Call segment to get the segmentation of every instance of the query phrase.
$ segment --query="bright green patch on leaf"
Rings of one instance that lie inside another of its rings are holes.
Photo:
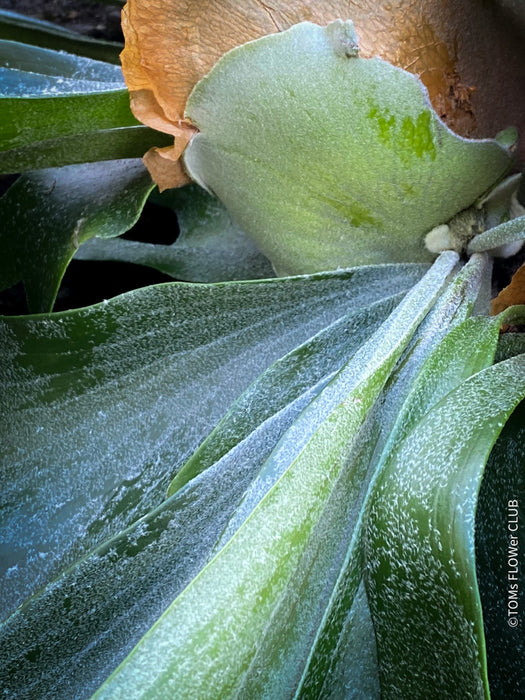
[[[403,118],[398,128],[396,128],[396,117],[387,110],[380,112],[381,108],[375,105],[370,110],[367,117],[377,129],[378,137],[382,144],[397,152],[407,165],[416,158],[423,158],[426,153],[432,161],[436,159],[436,148],[434,142],[434,136],[431,129],[431,122],[432,114],[430,109],[421,112],[416,119],[408,116]]]

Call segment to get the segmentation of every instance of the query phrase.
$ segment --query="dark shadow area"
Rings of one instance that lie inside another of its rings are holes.
[[[72,31],[88,35],[95,38],[118,42],[123,42],[123,38],[120,24],[122,3],[90,2],[79,2],[75,0],[0,0],[0,8],[39,19],[58,24]]]
[[[123,293],[139,288],[161,283],[174,281],[171,277],[147,267],[129,263],[80,261],[73,260],[65,273],[53,311],[61,311],[84,307],[106,300]],[[17,315],[26,315],[28,311],[23,284],[21,282],[0,293],[0,315],[10,316]]]
[[[179,233],[179,228],[175,212],[169,208],[154,204],[150,202],[146,202],[140,218],[134,226],[121,237],[133,241],[164,245],[172,245],[176,240]]]
[[[65,273],[53,311],[58,311],[86,306],[100,302],[131,290],[155,284],[173,281],[171,277],[153,269],[129,263],[80,261],[73,260]]]

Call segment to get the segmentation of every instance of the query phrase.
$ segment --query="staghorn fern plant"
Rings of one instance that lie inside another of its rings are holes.
[[[22,279],[31,314],[1,318],[2,491],[1,508],[2,607],[0,685],[5,697],[311,698],[521,697],[524,679],[516,658],[523,654],[519,503],[523,500],[525,347],[521,333],[500,335],[500,327],[524,323],[525,309],[515,305],[489,316],[493,254],[516,252],[525,230],[515,169],[515,132],[475,141],[456,135],[438,117],[419,79],[378,58],[361,58],[352,22],[337,20],[324,27],[304,21],[276,34],[262,31],[217,57],[183,100],[183,121],[160,100],[161,87],[140,82],[129,66],[151,66],[140,39],[149,4],[133,1],[127,5],[125,67],[135,115],[169,133],[169,138],[135,121],[119,68],[96,60],[2,39],[3,82],[0,161],[4,172],[24,172],[1,199],[3,255],[0,278],[5,289]],[[85,308],[51,312],[64,271],[74,256],[86,260],[111,259],[152,266],[180,280],[137,290]],[[177,212],[181,234],[171,246],[132,242],[119,237],[137,221],[148,196]],[[161,185],[197,182],[159,195],[139,157],[152,145],[146,164]],[[50,29],[24,19],[25,39]],[[184,16],[174,1],[174,18],[184,27]]]

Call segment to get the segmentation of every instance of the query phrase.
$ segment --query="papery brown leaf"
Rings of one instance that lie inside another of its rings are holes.
[[[360,40],[361,56],[369,57],[377,55],[420,76],[429,91],[431,101],[438,114],[456,132],[469,137],[491,137],[508,126],[525,126],[525,41],[511,15],[497,4],[475,0],[398,0],[378,2],[371,0],[284,1],[228,0],[129,0],[123,11],[123,27],[126,43],[122,56],[123,71],[132,96],[132,108],[138,119],[153,127],[187,140],[192,137],[191,125],[184,121],[184,106],[193,87],[213,66],[222,55],[236,46],[307,20],[323,25],[337,18],[353,19]]]
[[[496,315],[512,305],[521,305],[525,304],[525,263],[516,272],[513,276],[509,285],[502,290],[491,302],[491,314]]]
[[[143,156],[143,161],[151,176],[161,192],[167,189],[181,186],[190,183],[191,180],[184,169],[180,158],[183,148],[176,140],[175,146],[171,147],[157,148],[152,148]]]
[[[322,24],[349,13],[349,3],[335,0],[324,2],[271,2],[227,0],[129,0],[123,11],[123,28],[126,44],[121,57],[127,84],[131,91],[150,89],[167,119],[175,123],[182,121],[186,100],[194,86],[213,66],[223,54],[237,46],[265,35],[286,29],[301,21],[308,20]]]

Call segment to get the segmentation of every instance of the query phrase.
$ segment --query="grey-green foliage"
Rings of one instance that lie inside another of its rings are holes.
[[[441,454],[424,427],[439,422],[444,401],[450,414],[458,406],[458,420],[447,420],[448,444],[461,445],[472,466],[465,488],[475,493],[488,449],[475,461],[469,446],[481,444],[478,436],[465,430],[460,414],[476,415],[487,447],[502,428],[482,407],[502,377],[508,388],[494,409],[507,414],[524,393],[522,357],[499,366],[464,385],[465,378],[491,363],[496,345],[498,320],[469,317],[484,286],[490,266],[486,256],[476,256],[458,272],[455,253],[447,253],[396,309],[397,297],[423,273],[421,266],[387,266],[281,280],[211,285],[171,284],[132,293],[99,306],[63,314],[3,320],[3,347],[12,354],[3,375],[7,479],[1,500],[5,516],[2,542],[9,566],[4,577],[8,614],[1,628],[0,688],[17,697],[83,697],[100,687],[100,696],[173,697],[172,680],[177,677],[175,696],[224,697],[326,697],[357,693],[372,698],[389,689],[391,657],[403,668],[395,683],[418,676],[418,654],[399,660],[399,646],[381,632],[382,596],[372,597],[370,576],[389,553],[374,543],[386,512],[377,499],[395,499],[404,491],[383,488],[394,471],[403,481],[404,465],[392,471],[391,464],[421,431],[428,454]],[[436,627],[435,654],[442,659],[440,682],[445,695],[459,686],[447,648],[460,643],[466,619],[474,622],[477,634],[468,640],[473,657],[480,654],[481,611],[472,572],[472,546],[456,563],[465,575],[443,584],[443,601],[453,594],[466,601],[465,615],[453,618],[458,634],[451,640]],[[418,645],[418,621],[414,615],[402,618],[406,645]],[[446,541],[448,517],[429,495],[427,517],[437,518]],[[417,547],[406,544],[415,533],[402,531],[395,542],[409,562]],[[439,474],[462,474],[445,445]],[[465,688],[469,677],[486,682],[477,661],[462,675]],[[473,514],[455,531],[472,543]],[[438,585],[429,600],[435,608],[441,599]],[[416,545],[425,551],[425,532],[418,532]],[[392,595],[404,595],[404,578]]]
[[[209,74],[196,85],[186,104],[186,114],[199,129],[183,155],[190,176],[219,197],[237,222],[271,260],[279,274],[307,272],[351,264],[431,259],[422,242],[426,233],[472,203],[503,176],[511,164],[510,152],[496,141],[469,141],[454,134],[440,121],[430,105],[425,89],[417,78],[377,58],[361,59],[349,48],[353,35],[352,22],[337,22],[324,28],[306,22],[234,49],[220,59]]]
[[[521,216],[516,218],[502,223],[475,237],[471,242],[469,246],[469,253],[481,252],[500,248],[519,241],[523,241],[525,237],[525,216]]]
[[[362,442],[353,458],[355,471],[362,475],[359,509],[355,508],[347,518],[347,531],[342,533],[340,545],[344,553],[344,559],[330,597],[301,681],[299,697],[322,697],[340,694],[344,687],[360,696],[379,697],[379,680],[375,639],[367,598],[364,594],[362,577],[364,573],[362,543],[363,510],[366,499],[383,459],[400,438],[415,407],[431,405],[436,396],[436,389],[445,390],[469,375],[474,363],[455,347],[451,353],[445,352],[453,336],[459,332],[464,336],[469,334],[459,329],[477,303],[490,264],[480,256],[470,261],[448,286],[413,337],[400,363],[389,378],[381,397],[368,416]],[[440,365],[442,371],[436,375],[435,364]],[[439,382],[443,372],[443,383]]]
[[[500,471],[501,452],[491,458],[476,525],[480,555],[476,575],[474,537],[477,495],[488,454],[508,415],[525,394],[525,358],[515,356],[491,368],[500,320],[467,316],[485,310],[490,266],[486,256],[476,254],[462,269],[455,254],[447,251],[403,300],[424,271],[424,265],[380,266],[287,279],[208,285],[170,284],[135,292],[85,310],[1,320],[0,406],[4,417],[0,540],[4,621],[0,629],[0,688],[7,697],[112,697],[362,697],[473,696],[504,691],[520,682],[506,664],[485,659],[485,644],[497,660],[512,642],[507,628],[494,618],[496,549],[504,541],[492,531],[503,514],[491,506],[510,489],[521,495],[519,429],[504,438],[515,450],[506,470]],[[510,153],[495,142],[472,143],[455,136],[437,120],[417,79],[376,59],[359,60],[351,24],[338,22],[324,29],[307,24],[231,51],[195,89],[187,108],[201,129],[186,153],[186,164],[200,182],[218,194],[230,211],[193,186],[172,195],[182,234],[169,251],[118,242],[115,258],[145,262],[183,278],[211,280],[268,273],[268,266],[244,238],[239,225],[257,240],[281,272],[389,258],[425,259],[421,234],[471,203],[506,172]],[[117,68],[4,41],[3,98],[3,168],[93,158],[134,128]],[[152,185],[137,162],[33,172],[18,181],[2,203],[8,222],[5,285],[23,277],[35,308],[48,308],[75,246],[92,236],[115,236],[131,225]],[[216,261],[207,255],[222,230],[221,250],[234,259]],[[523,344],[500,342],[500,356],[512,355]],[[42,225],[31,232],[32,213],[46,211]],[[34,204],[26,217],[16,207],[30,196]],[[496,232],[514,236],[520,220]],[[18,248],[12,243],[15,230],[26,235]],[[27,134],[18,128],[25,114]]]
[[[129,98],[120,67],[112,64],[58,51],[0,39],[0,172],[7,173],[59,166],[68,164],[142,156],[149,146],[168,143],[167,137],[139,124],[130,111]]]
[[[377,482],[370,505],[367,534],[367,570],[368,590],[378,644],[381,684],[386,698],[415,697],[423,686],[443,697],[451,696],[453,688],[461,697],[489,697],[489,691],[481,606],[475,572],[474,526],[476,505],[485,463],[502,426],[525,393],[525,358],[520,356],[483,370],[451,392],[429,412],[389,456],[388,463]],[[458,420],[462,422],[461,435],[453,424]]]
[[[346,315],[276,362],[251,385],[179,473],[184,483],[191,482],[176,493],[127,529],[106,541],[45,589],[40,597],[31,600],[6,622],[2,643],[11,652],[4,666],[10,675],[9,687],[19,690],[30,676],[32,692],[68,698],[73,687],[80,693],[98,686],[133,647],[190,579],[196,575],[209,558],[239,501],[273,447],[297,416],[342,365],[346,357],[364,341],[395,305],[398,298],[392,297]],[[27,647],[43,650],[36,664],[26,657]],[[38,668],[53,668],[43,679]],[[80,677],[76,670],[79,665],[86,669]],[[97,611],[96,617],[88,614],[94,607]]]
[[[486,458],[506,418],[525,393],[525,359],[519,356],[487,370],[496,349],[498,320],[474,319],[458,324],[474,303],[475,287],[467,294],[468,274],[454,292],[445,289],[441,305],[452,331],[430,353],[420,353],[416,381],[405,386],[407,424],[401,415],[393,436],[377,466],[379,476],[363,480],[365,445],[371,436],[369,419],[358,427],[391,371],[381,374],[393,349],[397,358],[424,315],[421,305],[433,286],[434,301],[439,297],[439,269],[420,285],[310,403],[283,436],[260,471],[273,474],[229,536],[220,543],[216,555],[179,596],[95,697],[187,696],[212,697],[293,697],[298,690],[310,697],[340,696],[347,690],[379,695],[379,680],[383,695],[397,697],[399,692],[417,695],[421,686],[447,697],[458,691],[475,696],[487,689],[480,601],[474,573],[474,506]],[[440,553],[444,551],[453,560],[451,566],[460,576],[440,576]],[[368,586],[368,599],[378,644],[375,648],[368,604],[359,583],[363,569]],[[417,566],[434,585],[427,592],[423,581],[414,591],[411,584],[422,580]],[[490,400],[502,379],[506,388],[499,402]],[[426,496],[404,504],[414,487]],[[364,570],[359,540],[364,535],[367,556]],[[413,507],[421,514],[407,529],[402,522],[411,520]],[[470,274],[480,278],[483,266],[473,263]],[[425,624],[425,655],[421,657],[421,626]],[[461,517],[452,529],[450,505]],[[440,387],[438,367],[444,370],[444,384]],[[437,433],[447,413],[444,436]],[[432,548],[435,534],[443,547]],[[470,342],[480,341],[473,356]],[[396,478],[396,488],[384,486]],[[363,508],[350,515],[360,501]],[[324,656],[327,668],[318,667]],[[347,674],[351,668],[360,678]],[[429,539],[427,519],[432,523]],[[470,419],[464,431],[463,418]],[[394,538],[389,547],[384,538]]]
[[[302,278],[211,286],[175,284],[140,290],[88,309],[49,316],[5,319],[2,323],[2,424],[3,463],[12,477],[5,483],[1,501],[5,510],[2,539],[11,555],[4,560],[4,574],[14,566],[3,585],[5,612],[9,612],[64,567],[159,504],[171,478],[240,393],[267,365],[343,315],[405,290],[422,274],[421,266],[388,266]]]
[[[496,357],[496,361],[500,361],[519,354],[525,353],[525,333],[507,333],[501,335],[498,343],[498,347]]]
[[[80,245],[94,236],[105,237],[117,236],[127,231],[137,220],[153,184],[141,161],[137,159],[129,159],[67,166],[23,173],[0,200],[0,218],[2,225],[0,232],[0,245],[4,253],[0,265],[0,289],[5,289],[23,280],[29,309],[33,313],[52,310],[64,272]]]
[[[0,9],[0,39],[8,40],[56,50],[60,50],[112,63],[119,63],[119,54],[122,49],[122,45],[112,42],[105,41],[76,33],[52,23],[5,10]]]
[[[119,239],[107,240],[95,238],[79,249],[75,259],[90,260],[108,260],[134,263],[153,267],[177,279],[195,282],[212,282],[273,277],[274,273],[268,259],[259,252],[253,242],[232,222],[231,217],[220,202],[195,184],[181,188],[167,191],[161,195],[152,194],[151,201],[170,207],[176,214],[180,233],[172,245],[165,245]]]
[[[315,639],[315,630],[323,620],[321,601],[336,561],[340,560],[340,534],[353,538],[343,514],[359,493],[363,474],[353,472],[357,463],[349,457],[361,443],[352,436],[390,372],[382,369],[392,361],[391,352],[398,356],[424,315],[421,301],[432,302],[420,284],[370,341],[366,343],[303,412],[287,432],[261,470],[273,474],[269,488],[258,489],[258,498],[203,572],[187,587],[100,691],[100,697],[139,697],[148,692],[163,698],[172,686],[182,698],[189,693],[204,697],[237,697],[252,693],[260,697],[274,697],[277,686],[285,697],[292,695],[300,678],[304,651]],[[438,267],[426,281],[439,294]],[[359,570],[359,550],[348,565]],[[164,644],[170,645],[170,656],[158,655]],[[312,677],[318,694],[321,676]],[[408,319],[412,325],[401,331]],[[412,306],[417,298],[419,312]],[[249,617],[250,625],[240,623]],[[492,348],[497,339],[493,333]]]
[[[359,492],[361,478],[354,474],[350,456],[357,440],[360,428],[392,369],[420,323],[435,301],[456,264],[457,256],[451,253],[444,256],[409,294],[372,337],[351,358],[317,397],[308,405],[278,444],[261,469],[274,474],[271,489],[259,489],[259,500],[253,504],[248,515],[211,561],[178,597],[99,692],[100,697],[139,697],[145,693],[165,697],[169,686],[176,687],[180,696],[205,697],[213,686],[217,698],[239,694],[247,675],[257,677],[258,664],[271,662],[266,654],[258,663],[254,658],[265,638],[281,629],[289,650],[299,629],[306,631],[302,625],[286,626],[286,620],[300,600],[303,587],[309,588],[310,567],[304,564],[318,547],[319,530],[332,501],[351,503]],[[326,579],[315,576],[307,600],[314,601],[324,586]],[[322,559],[324,573],[329,572],[332,547],[328,547]],[[279,665],[278,644],[269,646]],[[168,657],[161,652],[165,643],[172,651]],[[314,606],[308,617],[323,613]],[[303,643],[312,635],[310,631],[299,640]],[[250,625],[240,624],[248,616]],[[336,524],[337,511],[330,518]],[[347,491],[348,499],[338,498]]]
[[[50,49],[32,46],[14,41],[2,40],[0,44],[0,82],[3,97],[31,97],[105,92],[124,88],[125,85],[120,67],[109,63]]]

